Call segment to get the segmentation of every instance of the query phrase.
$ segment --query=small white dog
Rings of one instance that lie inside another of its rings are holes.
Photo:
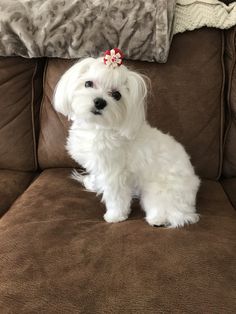
[[[151,225],[175,227],[179,227],[187,223],[195,223],[200,218],[195,209],[196,196],[200,182],[199,178],[195,175],[190,159],[183,147],[172,137],[150,126],[145,119],[145,101],[147,93],[144,77],[121,64],[123,56],[121,51],[116,48],[105,52],[105,58],[87,58],[75,64],[63,75],[56,88],[54,99],[54,105],[55,109],[73,121],[67,141],[67,149],[72,158],[87,170],[88,175],[81,175],[75,172],[73,176],[89,190],[103,195],[102,199],[106,205],[106,212],[103,218],[108,222],[118,222],[128,219],[132,197],[140,196],[141,204],[146,214],[146,221]]]

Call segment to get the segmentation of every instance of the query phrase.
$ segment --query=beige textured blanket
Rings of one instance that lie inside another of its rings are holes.
[[[235,25],[236,25],[236,1],[233,2],[227,6],[227,5],[222,2],[215,0],[177,0],[176,7],[174,23],[173,32],[174,34],[182,32],[189,30],[189,31],[206,26],[211,27],[223,29],[227,29]]]
[[[118,47],[123,50],[127,59],[163,62],[167,60],[172,34],[172,24],[175,5],[176,0],[71,0],[0,0],[0,56],[7,56],[39,57],[43,56],[66,58],[76,58],[90,56],[98,56],[104,50]]]

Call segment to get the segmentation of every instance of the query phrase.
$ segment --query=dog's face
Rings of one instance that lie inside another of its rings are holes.
[[[87,58],[71,67],[62,77],[57,86],[54,99],[54,106],[56,110],[82,125],[92,126],[93,128],[98,127],[116,130],[126,137],[133,137],[142,123],[145,119],[145,99],[147,92],[146,84],[142,76],[130,70],[123,65],[115,68],[105,65],[102,58],[95,59],[91,58]]]

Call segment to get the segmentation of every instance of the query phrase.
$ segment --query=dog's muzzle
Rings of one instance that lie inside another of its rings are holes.
[[[102,110],[107,106],[107,102],[104,99],[100,98],[96,98],[95,97],[94,102],[95,109],[92,110],[92,114],[93,113],[96,115],[100,115],[102,114],[101,111]]]

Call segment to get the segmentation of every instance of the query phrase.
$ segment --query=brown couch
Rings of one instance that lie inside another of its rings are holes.
[[[51,104],[55,85],[62,73],[75,61],[54,59],[25,59],[18,57],[0,58],[0,215],[0,314],[55,313],[82,313],[87,314],[128,313],[236,313],[236,64],[236,28],[225,31],[204,28],[176,35],[173,41],[168,62],[164,64],[137,62],[127,62],[128,65],[149,76],[152,82],[152,94],[149,98],[148,119],[152,125],[175,136],[185,146],[202,181],[197,202],[197,208],[201,215],[199,223],[179,229],[151,228],[144,220],[138,202],[134,202],[132,215],[127,221],[117,224],[108,224],[103,219],[104,207],[93,193],[86,192],[80,185],[69,177],[72,167],[79,167],[68,156],[64,148],[69,122],[54,111]]]

